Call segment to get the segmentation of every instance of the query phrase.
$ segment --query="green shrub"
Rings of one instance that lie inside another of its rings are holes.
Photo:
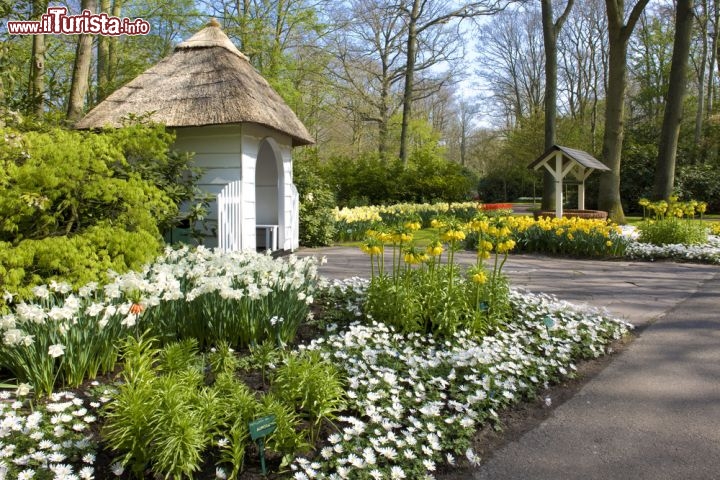
[[[316,188],[301,196],[299,213],[300,213],[299,239],[301,245],[309,247],[325,246],[331,244],[333,240],[335,231],[333,208],[336,206],[332,192],[328,189],[320,188]]]
[[[638,226],[640,233],[638,240],[643,243],[648,243],[656,245],[682,244],[686,245],[701,244],[707,243],[708,235],[707,225],[702,221],[693,220],[696,214],[703,215],[708,207],[706,203],[692,200],[683,202],[678,200],[677,196],[671,196],[668,201],[664,200],[653,202],[643,199],[638,202],[643,208],[643,215],[645,219]]]
[[[640,232],[639,241],[643,243],[658,245],[682,244],[687,245],[702,244],[707,243],[708,234],[705,222],[699,220],[695,220],[672,218],[657,220],[646,220],[637,225]]]
[[[0,284],[4,290],[16,293],[21,298],[29,299],[32,286],[58,281],[68,282],[76,288],[93,281],[103,283],[108,281],[108,271],[122,272],[130,270],[138,270],[160,252],[161,242],[158,236],[144,230],[130,231],[105,224],[100,224],[88,228],[82,232],[69,236],[58,236],[23,240],[16,243],[0,242]]]
[[[121,272],[131,268],[138,268],[159,253],[161,231],[179,221],[178,204],[194,200],[197,193],[195,185],[199,172],[192,167],[190,157],[169,153],[173,137],[160,126],[134,126],[98,134],[63,130],[58,128],[22,133],[8,128],[0,129],[0,188],[4,189],[0,201],[0,285],[5,289],[26,296],[30,286],[61,279],[78,286],[89,281],[104,281],[108,268]]]
[[[268,393],[254,392],[238,378],[242,361],[228,359],[232,352],[226,343],[203,357],[197,350],[197,341],[187,340],[171,344],[161,349],[156,348],[157,338],[127,338],[122,347],[124,366],[121,375],[122,381],[102,412],[104,419],[102,436],[111,450],[121,455],[121,462],[140,477],[149,468],[158,478],[190,478],[213,459],[220,465],[231,467],[230,478],[237,478],[242,470],[250,441],[248,423],[258,418],[270,415],[275,416],[276,428],[265,440],[265,448],[269,455],[283,458],[282,469],[296,454],[309,448],[308,438],[316,439],[322,421],[332,419],[346,405],[339,369],[315,352],[293,353],[286,355],[284,364],[277,368]]]
[[[716,163],[699,163],[680,167],[679,172],[678,171],[677,190],[684,198],[702,198],[706,200],[708,204],[708,211],[713,212],[720,212],[720,166]]]
[[[318,173],[320,167],[317,158],[310,155],[299,159],[294,163],[294,182],[300,195],[299,222],[299,239],[301,245],[310,247],[325,246],[332,243],[335,231],[335,224],[333,211],[336,205],[334,195],[325,181]]]
[[[293,353],[286,355],[284,361],[273,374],[272,383],[272,392],[283,403],[302,413],[313,426],[311,438],[314,443],[319,433],[323,421],[332,421],[338,412],[345,407],[344,389],[340,373],[336,366],[321,357],[320,353],[316,351],[305,351],[300,353]]]
[[[399,160],[387,160],[368,154],[354,158],[342,157],[332,158],[322,165],[320,171],[327,184],[333,187],[339,207],[351,207],[371,205],[386,205],[399,203],[456,202],[466,200],[477,182],[474,175],[468,170],[455,163],[446,161],[431,151],[417,151],[410,156],[407,166]]]

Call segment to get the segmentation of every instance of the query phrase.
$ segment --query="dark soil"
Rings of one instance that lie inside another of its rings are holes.
[[[576,376],[558,383],[539,393],[535,399],[525,401],[499,413],[500,421],[494,424],[487,424],[476,433],[472,443],[473,449],[483,462],[491,459],[495,451],[510,443],[518,440],[527,432],[534,429],[553,414],[554,409],[561,405],[573,396],[589,381],[600,372],[634,339],[634,335],[622,341],[615,342],[612,346],[613,353],[598,358],[576,363],[577,369]],[[237,477],[243,480],[275,479],[290,478],[287,472],[283,475],[270,473],[266,476],[262,475],[257,445],[248,446],[243,472]],[[445,465],[439,467],[436,477],[440,480],[465,480],[471,478],[474,467],[463,457],[459,455],[457,466],[452,467]],[[116,460],[115,455],[104,444],[97,453],[96,470],[96,478],[117,478],[110,471],[110,465]],[[300,344],[306,344],[319,336],[320,330],[312,324],[303,323],[290,349]],[[243,381],[256,391],[263,392],[267,390],[267,384],[262,381],[259,371],[249,371],[242,375]],[[203,470],[197,473],[193,478],[208,480],[215,479],[215,458],[206,458]],[[268,455],[266,461],[267,470],[274,473],[279,469],[281,458],[276,455]],[[119,367],[114,373],[100,379],[103,384],[111,383],[118,377]],[[325,438],[331,433],[331,429],[326,425],[319,438]],[[92,387],[88,384],[75,391],[82,396],[83,391]],[[143,477],[147,480],[155,480],[149,469]],[[551,406],[546,406],[545,397],[550,397],[552,401]],[[99,425],[96,425],[93,433],[99,438]]]

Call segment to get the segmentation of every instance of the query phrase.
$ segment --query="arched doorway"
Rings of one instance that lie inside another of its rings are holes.
[[[282,204],[283,193],[283,172],[281,158],[273,144],[272,139],[267,138],[261,141],[257,156],[255,181],[256,197],[256,233],[257,247],[264,250],[268,249],[277,250],[284,242],[283,228],[284,224]]]

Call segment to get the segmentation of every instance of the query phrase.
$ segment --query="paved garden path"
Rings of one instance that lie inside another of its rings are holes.
[[[614,313],[643,328],[638,338],[572,398],[556,408],[551,416],[536,428],[496,451],[491,459],[466,477],[470,480],[605,480],[622,479],[645,480],[720,480],[720,267],[666,262],[595,261],[559,259],[533,255],[510,256],[505,268],[513,286],[554,294],[563,299],[607,307]],[[334,278],[368,275],[367,259],[354,249],[331,248],[298,251],[298,255],[325,255],[329,262],[320,269],[321,274]],[[461,254],[462,262],[474,261],[470,254]]]

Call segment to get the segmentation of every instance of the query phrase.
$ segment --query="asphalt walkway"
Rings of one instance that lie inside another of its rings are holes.
[[[720,480],[720,270],[719,266],[661,262],[602,261],[560,259],[535,255],[513,255],[504,267],[512,286],[554,294],[565,300],[607,307],[614,314],[644,328],[637,339],[568,401],[556,408],[548,419],[515,441],[501,448],[468,478],[474,480],[578,480],[613,479],[654,480],[675,479]],[[320,269],[321,274],[333,278],[369,275],[369,261],[356,249],[333,247],[298,251],[298,255],[326,256],[329,262]],[[474,255],[462,253],[459,261],[472,264]]]

